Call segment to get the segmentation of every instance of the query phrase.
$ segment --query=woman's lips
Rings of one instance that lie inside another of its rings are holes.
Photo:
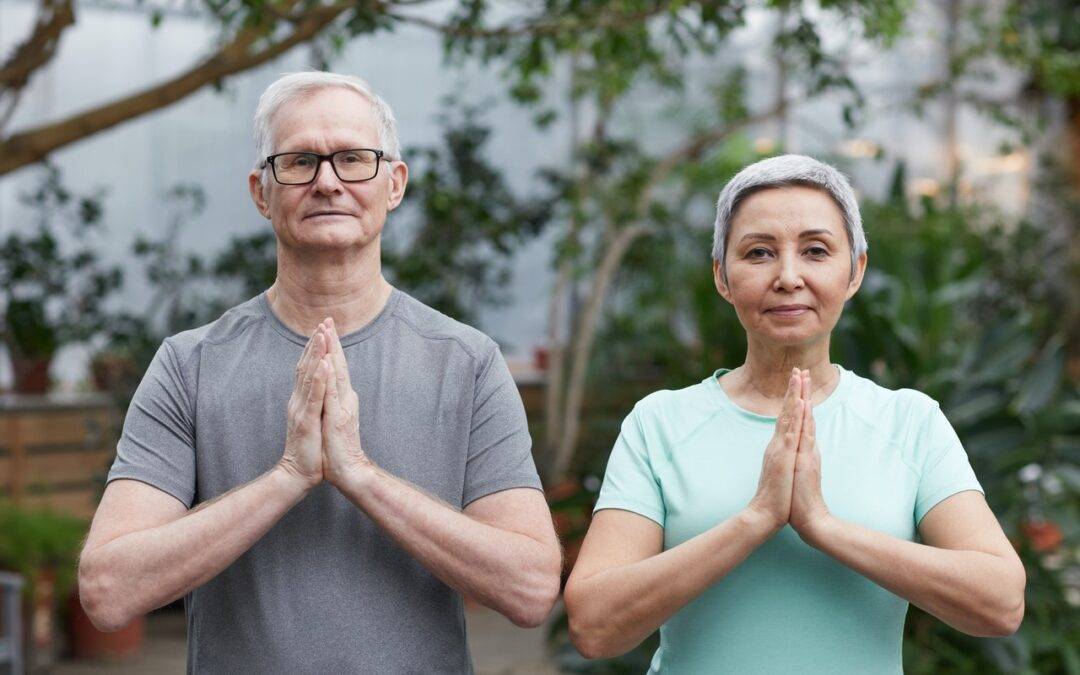
[[[783,317],[795,317],[811,311],[808,307],[798,307],[796,308],[781,309],[777,308],[766,310],[770,313]]]

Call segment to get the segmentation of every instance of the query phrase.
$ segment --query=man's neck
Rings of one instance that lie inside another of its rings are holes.
[[[332,316],[339,335],[345,335],[366,325],[382,311],[393,289],[381,274],[381,263],[378,248],[370,246],[354,255],[304,256],[294,255],[278,246],[277,279],[267,291],[267,299],[276,316],[291,329],[305,336],[313,335],[319,322]]]

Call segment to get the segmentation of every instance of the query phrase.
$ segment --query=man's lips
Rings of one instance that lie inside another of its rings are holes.
[[[326,210],[324,211],[318,211],[307,214],[304,218],[312,218],[322,216],[351,216],[352,214],[342,211]]]

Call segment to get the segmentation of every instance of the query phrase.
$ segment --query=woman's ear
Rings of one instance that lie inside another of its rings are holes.
[[[845,296],[845,300],[852,298],[859,289],[863,280],[868,260],[867,253],[864,252],[856,259],[854,273]]]
[[[724,277],[724,273],[719,261],[715,260],[713,262],[713,271],[714,283],[720,296],[727,301],[732,304],[731,294],[727,282]]]

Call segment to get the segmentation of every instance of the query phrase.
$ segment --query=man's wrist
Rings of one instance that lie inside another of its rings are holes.
[[[361,459],[355,459],[349,462],[343,467],[328,478],[332,484],[348,496],[357,498],[369,492],[374,482],[378,479],[379,469],[371,460],[365,457]]]
[[[269,474],[276,476],[285,486],[298,492],[303,496],[318,484],[319,480],[314,480],[312,477],[305,475],[286,462],[279,460]]]

